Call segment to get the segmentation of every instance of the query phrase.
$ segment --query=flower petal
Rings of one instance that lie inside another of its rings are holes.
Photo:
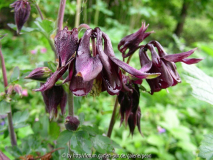
[[[97,76],[101,71],[103,66],[100,60],[98,55],[95,56],[97,57],[92,57],[90,54],[90,37],[92,33],[92,29],[88,29],[85,33],[81,40],[78,50],[76,60],[76,69],[77,75],[81,76],[82,77],[84,81],[89,81],[97,77]]]
[[[91,90],[93,85],[93,80],[86,82],[87,81],[83,81],[83,78],[78,76],[73,76],[70,84],[70,89],[74,95],[79,96],[84,96],[88,94]]]
[[[182,59],[181,62],[183,62],[189,65],[192,64],[194,64],[199,62],[204,59],[196,58],[189,58],[191,59],[186,58],[184,59]]]
[[[107,38],[106,34],[103,33],[104,41],[104,53],[106,53],[111,60],[116,64],[127,72],[133,75],[138,78],[144,79],[145,78],[154,78],[159,76],[161,74],[157,73],[150,74],[148,73],[143,73],[142,71],[146,69],[144,68],[140,71],[130,66],[124,62],[116,58],[113,51],[111,42],[109,38]],[[151,64],[147,64],[149,65],[145,67],[150,67]]]
[[[139,44],[147,37],[152,33],[153,33],[153,31],[145,33],[145,32],[147,29],[149,25],[146,26],[145,23],[142,23],[142,25],[140,29],[136,32],[123,38],[119,43],[118,46],[119,51],[122,53],[123,58],[125,58],[131,55],[139,48]],[[128,53],[126,53],[126,50],[129,49]]]
[[[137,78],[144,79],[152,79],[157,77],[161,75],[160,73],[145,73],[141,72],[141,71],[134,68],[130,66],[124,62],[114,57],[110,57],[111,60],[116,64],[127,72],[131,74]],[[142,71],[145,69],[143,67]],[[149,63],[148,66],[150,65]]]
[[[66,93],[63,88],[62,86],[53,86],[53,87],[47,90],[41,92],[43,97],[43,99],[45,103],[46,108],[46,112],[50,113],[51,115],[52,111],[54,115],[57,116],[57,110],[59,103],[60,105],[62,114],[63,114],[65,109],[67,97]]]
[[[71,81],[74,71],[74,68],[75,60],[74,60],[70,63],[69,68],[69,74],[65,79],[63,82],[63,84],[67,82]]]
[[[103,67],[102,74],[105,86],[109,94],[115,95],[113,94],[118,94],[122,87],[121,76],[120,71],[117,65],[114,64],[103,50],[102,41],[102,33],[99,28],[96,28],[97,32],[97,52],[99,56],[104,68]]]
[[[34,90],[35,91],[45,91],[53,87],[58,80],[58,79],[62,77],[62,76],[66,71],[68,67],[68,66],[74,58],[72,58],[66,65],[60,68],[53,73],[50,77],[50,78],[47,79],[46,83],[39,88]]]
[[[163,58],[168,61],[173,62],[181,62],[181,61],[189,56],[194,53],[194,51],[198,48],[194,48],[196,49],[193,49],[189,51],[181,53],[169,55],[166,55],[161,58]]]
[[[77,28],[75,28],[70,31],[68,31],[68,27],[65,27],[64,29],[58,32],[54,40],[55,41],[55,45],[57,53],[59,57],[59,61],[62,63],[58,65],[60,66],[58,67],[64,66],[73,55],[77,49],[78,47],[78,32]]]

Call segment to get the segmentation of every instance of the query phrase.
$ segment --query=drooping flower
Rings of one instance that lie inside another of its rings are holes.
[[[131,74],[136,77],[141,79],[145,78],[156,77],[160,74],[150,74],[144,73],[141,69],[141,71],[135,69],[124,62],[116,58],[112,48],[111,42],[108,36],[98,28],[93,29],[95,30],[89,29],[88,28],[81,40],[79,46],[76,57],[76,75],[79,77],[73,76],[73,80],[71,80],[70,90],[76,95],[80,96],[85,95],[92,89],[93,84],[93,80],[97,78],[99,74],[102,78],[103,84],[108,93],[112,95],[119,94],[119,92],[122,88],[122,76],[120,68]],[[91,53],[90,49],[90,39],[92,39],[93,45],[93,49]],[[102,43],[104,39],[104,48]],[[94,42],[96,38],[96,43]]]
[[[76,41],[70,41],[69,35],[70,31],[65,28],[63,31],[59,32],[57,38],[55,38],[55,42],[59,58],[59,64],[58,68],[50,77],[45,84],[34,91],[44,91],[49,89],[54,86],[57,81],[67,70],[69,67],[69,73],[68,77],[63,82],[70,82],[70,90],[77,96],[84,96],[88,94],[92,89],[95,82],[96,90],[101,91],[107,90],[108,93],[112,95],[119,94],[119,92],[122,88],[122,73],[120,69],[121,68],[135,77],[142,79],[147,78],[153,78],[159,76],[159,74],[153,73],[144,73],[144,69],[145,71],[147,66],[146,66],[140,70],[135,69],[124,62],[116,58],[112,48],[112,45],[109,37],[98,28],[92,29],[87,29],[80,41],[79,46],[78,46]],[[92,42],[92,53],[90,50],[90,39]],[[75,28],[71,36],[76,36]],[[77,49],[76,57],[74,57],[75,49]],[[72,53],[67,51],[72,49]],[[104,39],[104,48],[102,43]],[[60,38],[64,36],[66,38]],[[100,87],[99,90],[97,87]]]
[[[125,37],[119,42],[118,47],[119,50],[122,54],[123,58],[125,58],[133,54],[136,50],[140,48],[139,44],[147,37],[152,33],[153,33],[153,31],[145,33],[145,32],[147,29],[149,25],[146,26],[145,23],[142,23],[142,25],[140,29],[136,32]],[[126,52],[128,48],[128,52],[126,54]]]
[[[118,96],[118,101],[120,105],[121,123],[122,124],[125,119],[125,121],[126,125],[128,123],[130,129],[130,133],[133,135],[135,127],[137,126],[140,133],[141,133],[140,124],[141,113],[139,105],[139,102],[140,94],[138,85],[134,83],[125,76],[123,83],[123,86],[124,84],[126,88],[125,88],[121,91],[120,92]],[[127,79],[129,80],[126,80]]]
[[[57,117],[58,111],[58,106],[60,106],[61,112],[63,114],[65,113],[65,109],[67,100],[67,95],[62,86],[53,86],[53,87],[47,90],[43,91],[41,91],[46,108],[46,112],[50,113],[50,118],[54,117],[53,116],[53,114],[56,118]],[[41,85],[43,85],[42,83]]]
[[[17,32],[18,34],[21,30],[21,29],[26,21],[27,21],[30,15],[31,8],[30,3],[28,0],[18,0],[16,1],[10,5],[13,9],[14,7],[15,17],[15,22],[17,26]]]
[[[183,62],[187,64],[192,64],[197,63],[203,59],[195,58],[186,58],[189,56],[194,53],[195,49],[185,52],[177,54],[169,55],[165,52],[162,46],[156,41],[152,41],[140,49],[139,54],[140,58],[140,62],[142,67],[148,63],[152,62],[152,66],[148,73],[154,73],[158,72],[162,74],[160,76],[156,78],[151,80],[152,79],[147,80],[148,83],[151,89],[151,94],[152,94],[161,90],[161,89],[165,89],[171,86],[175,86],[176,84],[181,82],[180,76],[179,75],[176,69],[176,67],[175,63],[178,62]],[[152,59],[150,60],[146,52],[148,50],[150,50]],[[156,52],[155,47],[157,48],[158,53]]]

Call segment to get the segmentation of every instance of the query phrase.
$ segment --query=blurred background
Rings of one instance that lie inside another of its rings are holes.
[[[146,31],[155,31],[142,44],[151,40],[158,40],[169,54],[179,53],[198,47],[193,56],[197,58],[206,58],[196,66],[208,75],[213,76],[212,68],[213,58],[213,33],[212,29],[213,23],[213,0],[136,0],[82,0],[81,4],[80,23],[87,23],[93,28],[99,26],[111,39],[116,56],[122,60],[121,54],[117,48],[118,43],[123,37],[136,31],[140,28],[143,21],[150,25]],[[188,82],[186,75],[190,74],[178,62],[177,69],[182,79],[182,83],[170,88],[151,95],[145,92],[141,92],[140,104],[142,116],[141,121],[141,129],[144,136],[142,137],[136,128],[132,138],[128,128],[124,124],[119,127],[120,123],[119,117],[117,118],[113,132],[112,139],[119,144],[122,148],[115,151],[118,154],[151,154],[153,159],[183,160],[202,159],[198,157],[198,149],[205,134],[211,133],[213,125],[213,108],[211,104],[200,100],[192,95],[192,88]],[[40,93],[31,91],[39,86],[36,82],[23,79],[27,73],[38,66],[45,61],[54,61],[54,52],[52,51],[47,38],[54,39],[56,27],[56,20],[58,12],[59,0],[37,0],[45,19],[51,20],[46,31],[51,31],[46,35],[39,31],[32,29],[38,27],[35,21],[39,16],[34,6],[32,6],[30,18],[25,25],[21,35],[17,35],[15,30],[11,29],[14,23],[14,14],[9,6],[14,0],[0,0],[0,34],[8,34],[1,41],[2,49],[5,59],[8,77],[12,74],[14,67],[18,66],[20,70],[20,78],[18,82],[23,88],[22,98],[17,97],[12,103],[12,107],[13,113],[18,113],[15,123],[18,143],[21,146],[24,142],[24,138],[36,134],[36,145],[40,147],[32,147],[31,151],[37,151],[45,153],[51,150],[52,141],[57,139],[60,131],[59,124],[63,125],[64,117],[60,116],[58,120],[49,121],[48,116],[45,112],[44,104]],[[92,125],[106,134],[114,104],[115,96],[110,96],[105,92],[96,97],[89,96],[83,97],[75,97],[75,113],[82,119],[84,119],[84,124]],[[5,129],[6,122],[5,117],[1,117],[0,138],[0,150],[8,156],[12,157],[18,153],[5,146],[10,146],[10,141],[6,127]],[[73,28],[75,23],[76,1],[72,0],[67,0],[64,21],[64,26],[68,26],[69,30]],[[130,65],[140,70],[138,53],[137,51],[132,58]],[[4,92],[2,73],[0,70],[0,91]],[[149,90],[148,86],[144,80],[144,86]],[[21,121],[19,117],[23,117]]]

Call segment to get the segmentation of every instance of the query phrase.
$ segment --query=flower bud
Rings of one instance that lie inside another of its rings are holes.
[[[15,84],[13,88],[15,92],[21,96],[22,94],[22,87],[20,85],[16,84]]]
[[[40,67],[35,69],[31,72],[30,73],[27,77],[24,78],[27,79],[40,80],[44,80],[49,77],[52,72],[48,67]]]
[[[17,33],[19,33],[24,24],[28,19],[30,15],[30,9],[31,11],[30,2],[27,1],[29,0],[17,0],[17,1],[11,4],[10,6],[13,8],[14,8],[15,16],[15,22],[17,26]]]
[[[80,123],[80,122],[77,117],[69,116],[67,116],[65,120],[65,126],[67,130],[76,131]]]
[[[14,89],[13,85],[9,85],[11,86],[8,86],[7,90],[7,94],[10,95],[13,93],[13,87]]]

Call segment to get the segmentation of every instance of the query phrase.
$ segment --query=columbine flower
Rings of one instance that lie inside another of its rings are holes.
[[[162,74],[160,76],[156,78],[151,80],[147,80],[150,86],[151,90],[151,94],[152,94],[161,90],[161,89],[165,89],[171,86],[175,86],[176,84],[181,82],[181,80],[176,68],[175,62],[183,62],[187,64],[192,64],[197,63],[203,59],[193,58],[189,59],[187,57],[194,53],[195,49],[185,52],[177,54],[169,55],[165,52],[162,46],[156,41],[152,41],[140,49],[139,53],[141,66],[147,65],[148,63],[152,63],[152,66],[148,73],[154,73],[158,72]],[[145,51],[150,50],[152,59],[150,60]],[[159,53],[156,52],[155,47],[157,48],[158,52]]]
[[[63,114],[65,113],[65,109],[67,100],[67,95],[62,86],[55,86],[47,90],[40,92],[42,93],[43,99],[45,103],[46,108],[46,112],[50,113],[50,118],[52,118],[54,114],[55,117],[57,117],[58,111],[58,107],[60,104],[61,113]]]
[[[159,76],[159,74],[154,74],[144,73],[143,69],[137,70],[120,60],[115,57],[109,37],[98,28],[93,30],[88,28],[83,36],[80,41],[79,46],[74,45],[75,41],[69,42],[71,41],[66,42],[69,38],[62,39],[63,36],[57,36],[60,38],[55,38],[56,47],[58,51],[59,57],[59,66],[57,70],[51,76],[44,85],[34,91],[44,91],[50,89],[65,72],[69,67],[69,73],[68,77],[63,82],[70,82],[70,89],[75,95],[79,96],[83,96],[88,94],[92,90],[94,81],[98,82],[101,91],[107,90],[110,95],[119,94],[119,92],[122,88],[122,76],[120,68],[131,74],[136,77],[141,79],[148,78],[153,78]],[[58,35],[68,35],[67,29],[65,29]],[[92,39],[93,48],[92,51],[92,56],[90,49],[90,39]],[[78,48],[77,52],[76,57],[73,57],[74,51]],[[59,46],[64,46],[68,46],[68,51],[64,48]],[[69,53],[70,48],[72,48],[72,54]],[[103,47],[102,40],[104,40],[104,50]]]
[[[140,29],[136,32],[123,38],[119,43],[118,46],[119,51],[122,53],[123,58],[125,58],[133,54],[136,50],[140,48],[139,44],[147,37],[152,33],[153,33],[153,31],[145,33],[145,32],[147,29],[149,25],[146,26],[145,23],[142,23],[142,25]],[[127,49],[129,49],[128,53],[125,53]]]
[[[26,21],[27,21],[30,15],[31,8],[30,6],[30,2],[27,0],[17,0],[17,1],[11,4],[10,6],[14,8],[15,16],[15,22],[17,26],[17,32],[18,34],[21,30],[21,29]]]
[[[125,88],[121,91],[120,92],[118,96],[118,101],[120,105],[121,123],[122,124],[125,118],[125,121],[126,125],[128,121],[128,124],[130,129],[130,133],[133,135],[135,127],[137,126],[140,133],[141,133],[140,124],[141,113],[139,105],[139,101],[140,95],[139,89],[137,84],[135,84],[126,77],[124,77],[123,85],[125,85]]]
[[[79,77],[73,76],[70,85],[70,90],[76,95],[80,96],[85,95],[92,89],[93,84],[93,80],[97,78],[97,77],[102,78],[103,85],[107,92],[112,95],[119,94],[119,92],[122,88],[122,76],[120,68],[121,68],[127,72],[140,79],[157,77],[160,74],[148,74],[141,71],[137,70],[120,60],[116,58],[112,48],[112,45],[109,37],[98,28],[93,29],[95,30],[89,29],[88,28],[81,40],[79,46],[77,53],[76,60],[76,75]],[[92,56],[90,50],[90,39],[92,39],[92,52]],[[104,48],[102,43],[104,39]],[[95,41],[96,38],[96,43]]]

